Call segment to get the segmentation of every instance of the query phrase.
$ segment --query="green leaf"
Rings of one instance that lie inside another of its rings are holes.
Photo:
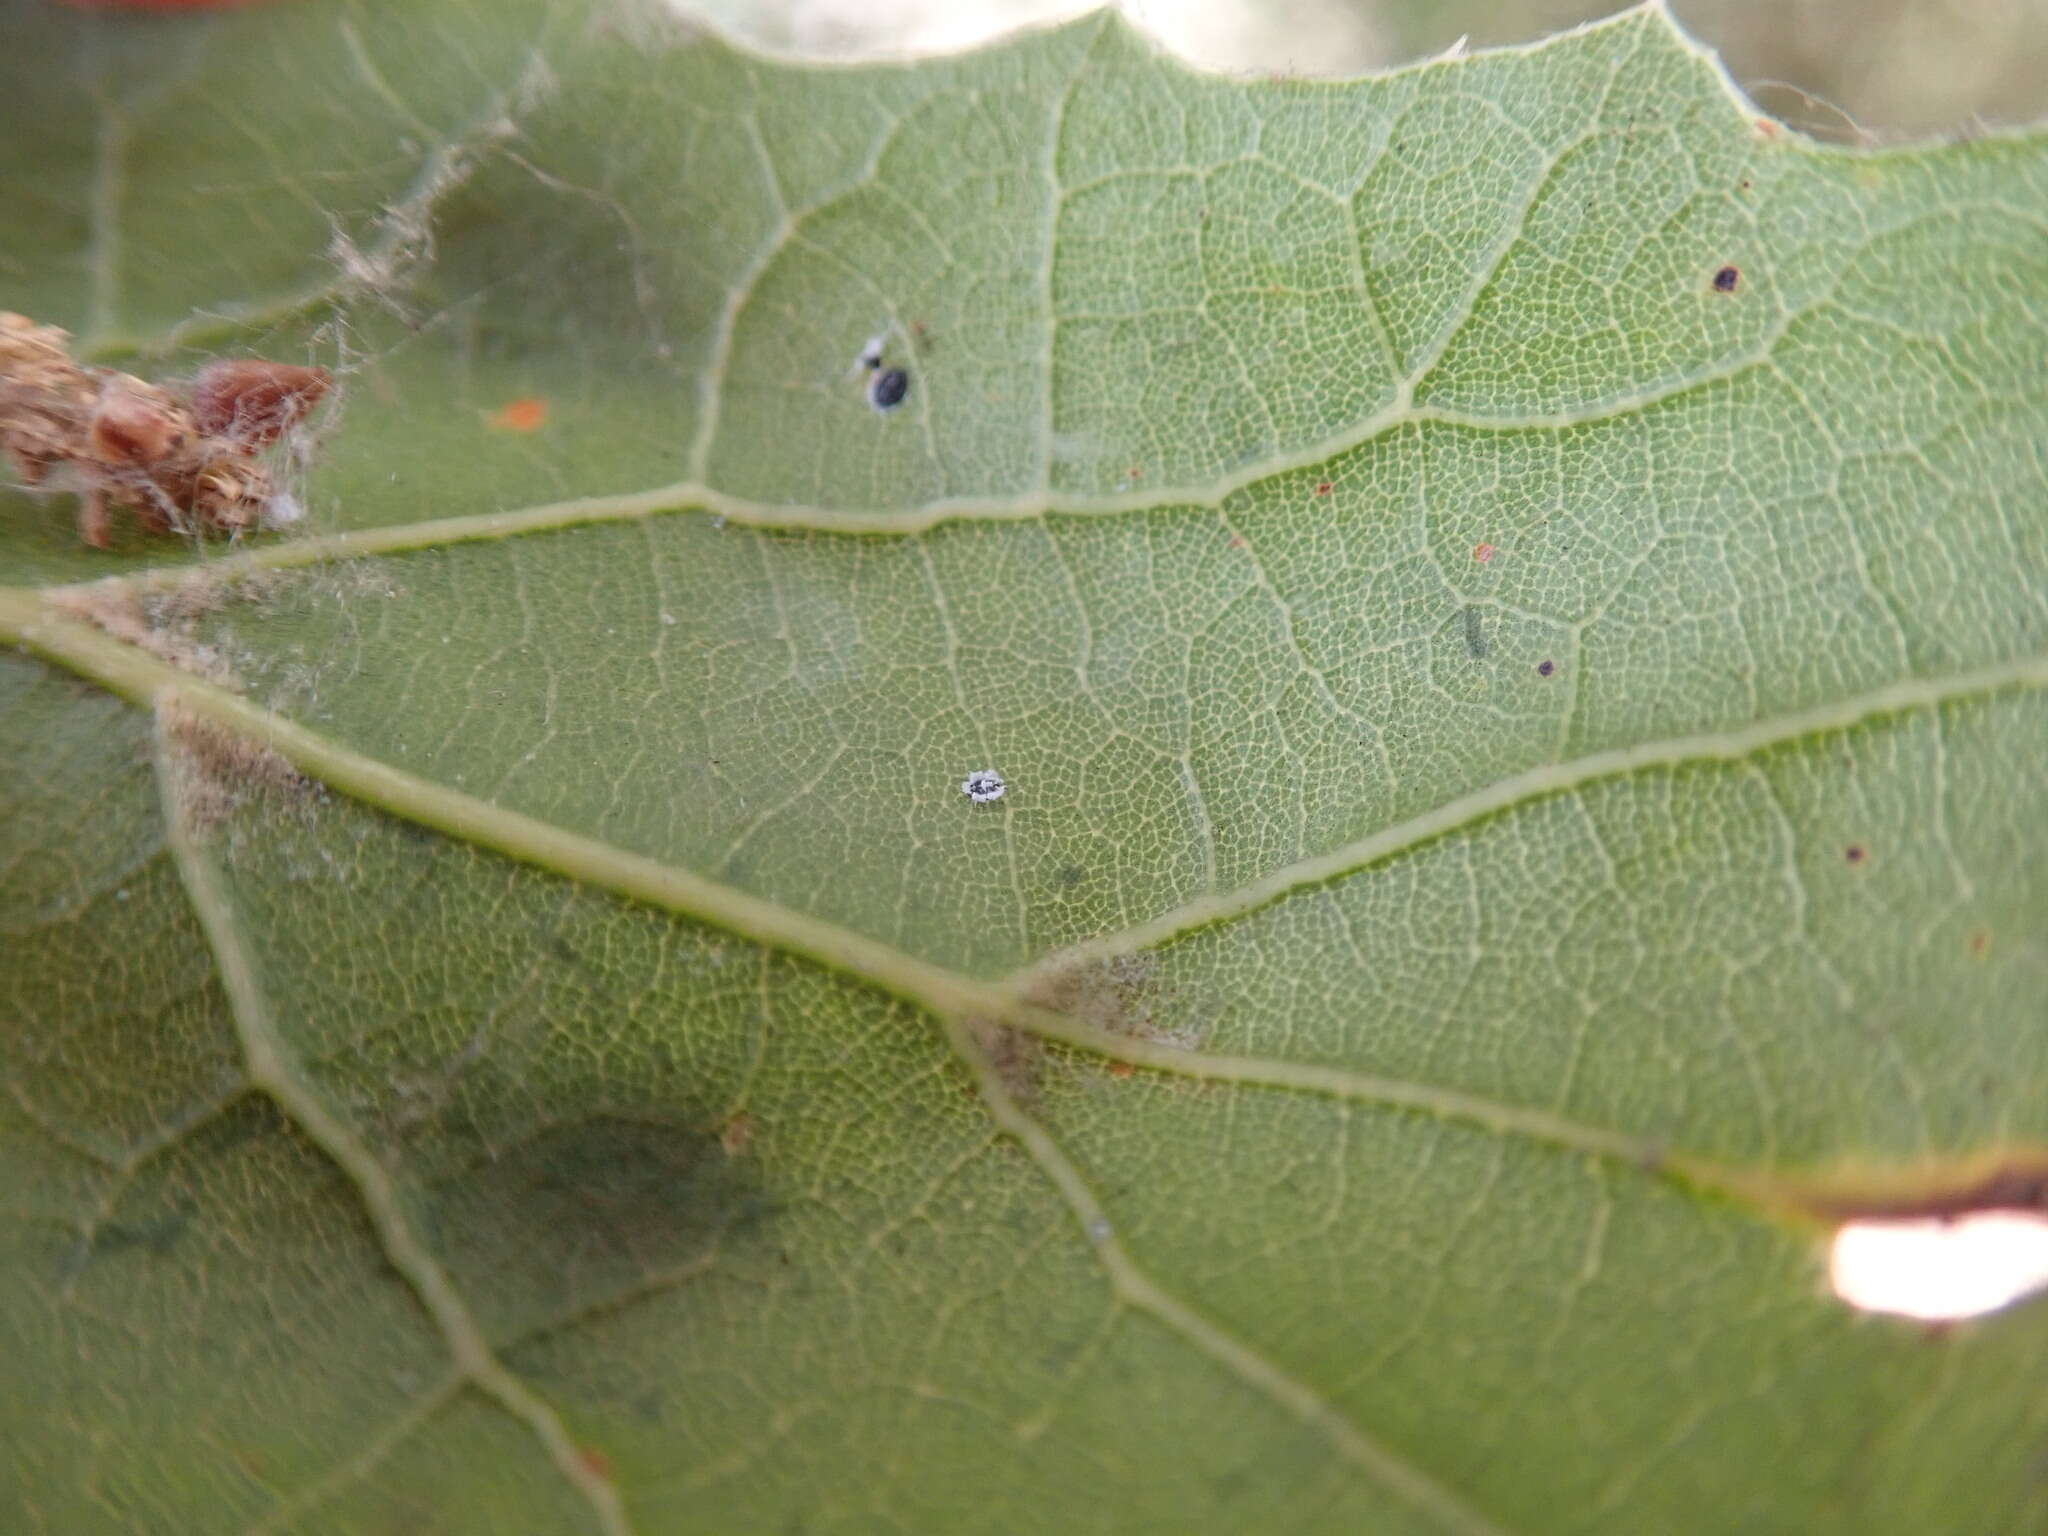
[[[1820,149],[1757,117],[1654,7],[1539,45],[1339,85],[1192,75],[1101,16],[956,59],[834,70],[744,55],[626,1],[309,0],[202,18],[92,16],[10,0],[0,84],[5,304],[75,331],[84,354],[162,378],[224,354],[334,366],[345,397],[304,478],[310,533],[228,547],[80,547],[61,501],[0,499],[0,979],[0,1331],[11,1531],[2035,1531],[2048,1511],[2048,1309],[1931,1334],[1833,1301],[1821,1273],[1829,1214],[2020,1188],[2048,1153],[2048,518],[2047,135],[1862,153]],[[880,413],[857,359],[875,334],[910,392]],[[976,805],[961,781],[988,767],[1008,792]]]

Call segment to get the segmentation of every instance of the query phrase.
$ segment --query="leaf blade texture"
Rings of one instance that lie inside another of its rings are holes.
[[[22,205],[0,236],[9,305],[73,330],[85,355],[169,378],[226,354],[332,367],[342,400],[303,472],[306,532],[239,546],[78,548],[63,505],[0,492],[0,859],[6,940],[0,1145],[13,1193],[0,1289],[26,1530],[2018,1530],[2039,1524],[2048,1319],[2035,1307],[1941,1334],[1853,1316],[1823,1291],[1828,1211],[2024,1179],[2046,1147],[2048,524],[2041,515],[2048,141],[2037,131],[1861,153],[1819,148],[1758,117],[1658,8],[1523,48],[1339,83],[1198,76],[1103,16],[953,58],[855,70],[755,57],[629,4],[300,4],[172,23],[13,3],[0,156]],[[880,368],[909,375],[900,406],[871,404]]]

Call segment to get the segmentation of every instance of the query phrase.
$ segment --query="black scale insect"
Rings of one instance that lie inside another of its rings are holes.
[[[869,404],[877,411],[886,411],[898,407],[907,395],[910,381],[907,371],[899,368],[882,369],[885,335],[878,334],[869,338],[858,357],[856,366],[867,371],[870,376],[867,394]]]
[[[870,381],[868,396],[870,406],[879,411],[887,411],[900,405],[906,397],[909,387],[909,377],[906,371],[898,367],[877,372]]]

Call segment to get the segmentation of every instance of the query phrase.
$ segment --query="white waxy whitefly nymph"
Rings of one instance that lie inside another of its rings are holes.
[[[1008,788],[1001,775],[991,768],[972,772],[961,784],[962,792],[972,801],[978,804],[986,804],[1002,798]]]

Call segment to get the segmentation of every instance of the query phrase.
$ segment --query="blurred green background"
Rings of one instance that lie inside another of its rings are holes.
[[[1961,132],[2048,116],[2048,0],[1672,0],[1673,11],[1693,34],[1717,49],[1760,107],[1805,131],[1834,141],[1864,141]],[[1176,51],[1214,67],[1251,72],[1355,74],[1438,53],[1465,37],[1471,47],[1526,41],[1622,8],[1618,0],[1123,0],[1125,13]],[[1094,8],[1083,0],[669,0],[675,8],[764,47],[840,57],[891,55],[969,46],[993,33]]]

